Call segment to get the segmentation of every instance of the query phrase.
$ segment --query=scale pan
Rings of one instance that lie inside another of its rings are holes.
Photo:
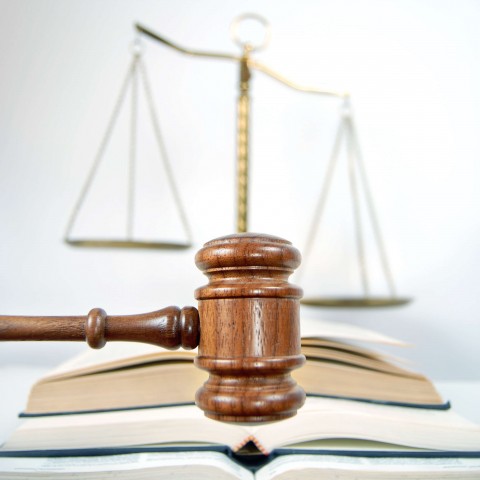
[[[70,239],[66,239],[64,242],[72,246],[80,247],[103,248],[113,248],[158,249],[183,250],[192,247],[192,244],[187,242],[169,242],[129,240],[104,240],[100,239],[96,240],[90,239],[78,239],[74,240]]]
[[[382,307],[398,306],[405,305],[411,302],[412,298],[400,297],[309,297],[300,300],[303,305],[322,307],[347,308]]]

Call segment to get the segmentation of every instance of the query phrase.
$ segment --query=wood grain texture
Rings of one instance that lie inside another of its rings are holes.
[[[272,236],[247,233],[224,237],[208,242],[196,255],[196,264],[208,277],[209,283],[195,291],[201,320],[202,332],[196,365],[210,373],[209,379],[197,393],[196,402],[210,418],[224,421],[247,422],[259,422],[283,419],[294,415],[304,402],[305,394],[291,377],[290,372],[304,363],[305,359],[301,353],[299,319],[299,302],[302,292],[300,288],[288,283],[288,277],[300,263],[300,254],[288,241]]]
[[[86,341],[93,348],[101,348],[108,341],[128,341],[148,343],[171,349],[182,347],[188,349],[194,348],[199,344],[200,326],[197,308],[191,307],[179,308],[172,306],[156,311],[138,315],[116,316],[108,316],[102,309],[96,308],[91,310],[87,316],[49,317],[43,316],[31,317],[9,316],[0,316],[0,341]]]

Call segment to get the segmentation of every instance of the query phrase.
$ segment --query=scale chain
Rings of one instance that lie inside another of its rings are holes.
[[[362,227],[361,212],[356,175],[355,170],[353,141],[350,129],[348,127],[348,121],[347,116],[343,116],[343,120],[346,124],[346,132],[347,150],[348,162],[349,182],[350,186],[354,221],[355,234],[358,260],[361,282],[364,295],[368,299],[370,292],[368,276],[368,267],[366,261]]]
[[[318,201],[308,234],[306,244],[302,252],[303,258],[302,265],[308,265],[308,261],[323,213],[325,208],[326,202],[339,156],[339,152],[341,144],[342,137],[344,134],[344,124],[343,119],[339,122],[332,151],[321,191],[321,195]],[[297,281],[300,281],[304,269],[300,267],[297,277]]]
[[[75,221],[84,202],[87,194],[90,189],[103,157],[104,152],[109,141],[114,127],[119,115],[120,110],[126,95],[130,80],[134,71],[135,57],[128,67],[127,72],[125,76],[111,116],[93,163],[86,180],[83,186],[79,197],[70,216],[65,233],[65,240],[69,240],[70,235]]]
[[[350,115],[347,121],[347,126],[350,132],[352,143],[356,153],[357,162],[359,167],[360,176],[360,180],[363,186],[366,202],[370,215],[373,230],[380,256],[381,263],[385,278],[387,282],[391,297],[396,299],[396,289],[391,268],[389,262],[378,218],[373,202],[373,198],[366,173],[358,139],[352,116]]]
[[[140,75],[144,88],[155,136],[160,151],[164,166],[172,192],[174,200],[178,210],[180,217],[183,226],[189,243],[191,243],[193,238],[191,230],[180,194],[177,188],[170,162],[167,152],[160,129],[159,123],[154,104],[152,92],[149,81],[145,64],[142,59],[139,59]]]
[[[133,240],[134,222],[135,182],[135,172],[137,129],[138,101],[138,66],[140,55],[139,53],[135,53],[133,58],[131,80],[132,84],[131,89],[131,107],[130,130],[129,168],[127,205],[127,225],[126,232],[128,240]]]

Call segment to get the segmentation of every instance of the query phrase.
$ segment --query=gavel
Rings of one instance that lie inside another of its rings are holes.
[[[208,284],[195,290],[198,307],[169,307],[151,313],[123,316],[109,316],[101,308],[94,308],[86,316],[50,317],[0,316],[0,341],[86,341],[91,348],[101,348],[109,341],[129,341],[153,344],[169,349],[181,347],[188,349],[198,348],[198,354],[194,360],[195,365],[209,373],[209,377],[196,393],[195,402],[209,418],[228,422],[261,422],[281,420],[293,416],[305,401],[305,391],[291,378],[291,371],[302,366],[306,359],[301,353],[299,306],[302,289],[288,282],[289,277],[300,264],[300,253],[290,242],[271,235],[244,233],[221,237],[206,243],[197,253],[195,259],[197,267],[208,277]]]

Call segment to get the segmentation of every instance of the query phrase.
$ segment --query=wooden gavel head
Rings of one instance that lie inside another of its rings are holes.
[[[289,283],[288,277],[300,263],[300,253],[290,242],[274,236],[246,233],[222,237],[206,243],[196,256],[196,264],[208,277],[209,283],[197,289],[198,311],[193,307],[171,307],[147,314],[123,316],[109,316],[101,309],[97,308],[90,311],[87,317],[0,317],[0,340],[85,340],[93,348],[101,348],[108,341],[116,340],[152,343],[168,348],[199,348],[194,365],[209,372],[209,378],[196,394],[196,403],[208,417],[221,421],[238,422],[259,422],[279,420],[293,416],[305,401],[305,393],[291,377],[290,372],[304,364],[305,358],[301,353],[299,311],[300,288]]]
[[[195,296],[198,301],[201,329],[200,342],[195,364],[210,373],[209,379],[196,393],[196,402],[209,418],[226,421],[262,422],[282,419],[294,415],[305,399],[305,393],[290,376],[291,370],[300,367],[306,360],[301,353],[299,311],[299,302],[302,292],[300,288],[288,283],[288,277],[300,263],[300,253],[288,242],[277,237],[247,233],[227,236],[209,242],[196,254],[196,264],[209,278],[209,285],[196,289]]]

